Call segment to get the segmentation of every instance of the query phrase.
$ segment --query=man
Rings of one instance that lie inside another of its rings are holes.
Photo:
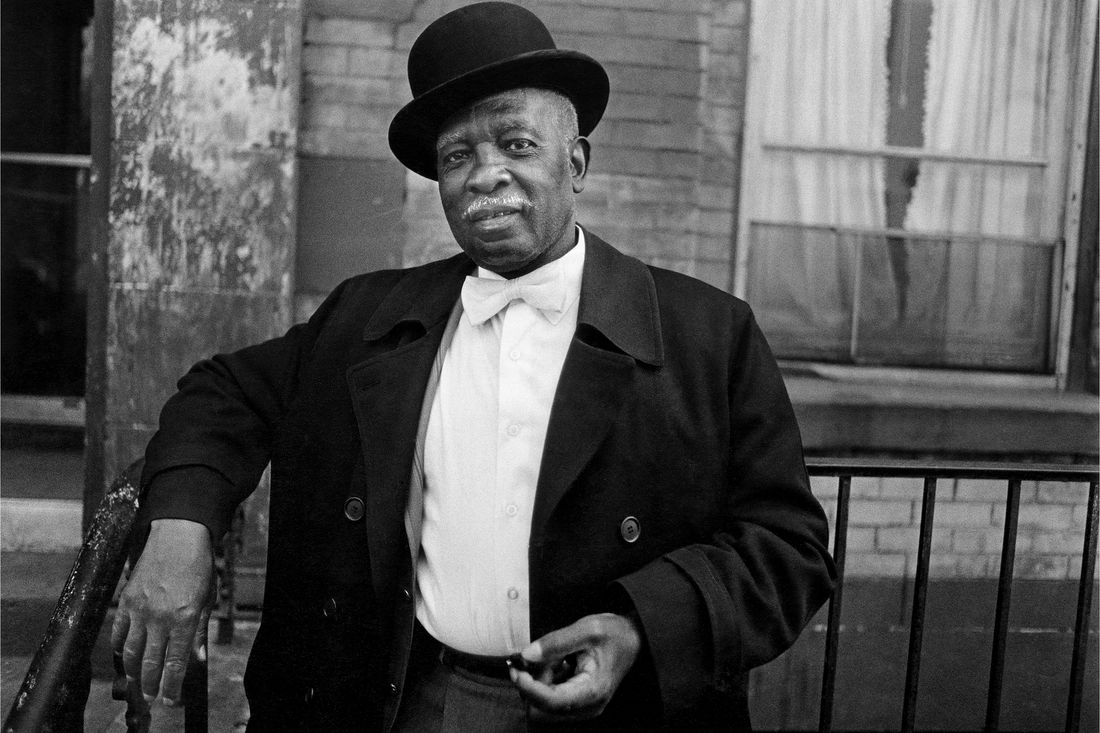
[[[123,596],[114,635],[128,671],[148,695],[178,700],[182,671],[210,581],[211,539],[222,536],[234,508],[272,461],[269,554],[263,615],[245,679],[253,730],[515,731],[542,727],[576,730],[748,730],[745,673],[785,650],[831,590],[824,514],[809,491],[796,423],[774,361],[745,304],[698,281],[627,258],[575,223],[575,197],[586,185],[590,134],[608,101],[608,77],[593,58],[556,48],[542,23],[526,10],[506,3],[481,3],[446,14],[426,29],[410,51],[409,76],[414,97],[391,124],[390,146],[405,166],[439,182],[441,203],[463,254],[422,267],[364,275],[342,283],[310,320],[276,340],[201,363],[183,378],[147,451],[142,519],[151,529]]]

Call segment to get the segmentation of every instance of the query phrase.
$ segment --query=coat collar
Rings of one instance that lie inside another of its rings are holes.
[[[364,329],[363,338],[367,340],[376,340],[386,335],[401,323],[417,323],[426,331],[447,317],[457,301],[464,278],[476,269],[474,263],[462,252],[449,258],[407,270],[403,276],[375,310]]]
[[[577,325],[585,324],[597,330],[620,350],[638,360],[653,366],[661,366],[665,360],[655,284],[647,266],[637,259],[625,255],[585,229],[587,245]]]
[[[656,291],[652,276],[646,265],[634,258],[622,254],[585,228],[587,243],[579,308],[578,323],[594,328],[617,348],[634,358],[653,366],[661,366],[665,360]],[[458,299],[464,278],[476,269],[474,263],[462,252],[453,257],[408,270],[375,311],[364,329],[364,339],[371,340],[380,339],[402,323],[417,323],[426,331],[447,317]]]

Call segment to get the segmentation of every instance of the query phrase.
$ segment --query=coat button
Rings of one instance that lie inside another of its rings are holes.
[[[388,691],[391,696],[396,696],[399,690],[398,684],[394,683],[390,683],[388,687]]]
[[[621,521],[620,528],[620,533],[623,540],[628,543],[634,543],[639,538],[641,529],[639,520],[633,516],[628,516]]]
[[[330,621],[336,621],[338,618],[338,611],[337,604],[334,598],[328,598],[324,603],[322,609],[322,614],[324,618]]]
[[[410,590],[407,588],[402,588],[401,596],[404,601],[411,601],[412,597]]]
[[[346,518],[350,521],[355,522],[361,520],[364,515],[364,504],[361,498],[353,496],[347,499],[344,505],[344,513]]]
[[[314,688],[310,687],[311,688],[307,688],[303,696],[303,699],[306,704],[308,704],[313,700],[314,694]]]

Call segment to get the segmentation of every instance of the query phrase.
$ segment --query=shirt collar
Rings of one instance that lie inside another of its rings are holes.
[[[562,256],[537,268],[523,277],[537,273],[547,273],[553,270],[559,270],[564,283],[565,295],[563,312],[568,311],[580,296],[584,268],[586,245],[585,233],[579,225],[575,225],[576,237],[576,244]],[[479,266],[477,270],[477,277],[489,279],[503,280],[504,276]]]

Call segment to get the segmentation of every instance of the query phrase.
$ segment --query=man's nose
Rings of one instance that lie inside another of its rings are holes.
[[[474,166],[470,173],[467,183],[469,190],[478,193],[490,193],[511,182],[512,177],[507,165],[507,157],[494,145],[478,146],[475,152]]]

